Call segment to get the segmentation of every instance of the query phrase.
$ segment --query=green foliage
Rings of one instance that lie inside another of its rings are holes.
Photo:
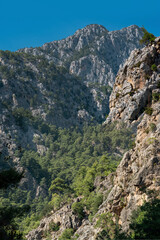
[[[49,230],[52,231],[57,232],[59,230],[60,226],[60,222],[54,223],[56,222],[51,221],[53,222],[50,222],[49,226]]]
[[[58,239],[59,240],[69,240],[74,239],[72,237],[74,233],[74,230],[72,229],[65,229],[62,234]]]
[[[150,202],[144,203],[138,210],[133,213],[131,222],[130,227],[132,231],[132,238],[135,239],[160,239],[160,233],[159,229],[160,223],[160,200],[158,199],[154,199]]]
[[[73,213],[77,215],[80,220],[82,220],[83,219],[85,215],[84,211],[84,207],[82,203],[83,202],[76,202],[72,204],[72,207]]]
[[[156,125],[154,123],[150,123],[150,128],[153,133],[156,129]]]
[[[99,216],[95,227],[101,228],[103,230],[97,234],[96,239],[97,240],[114,240],[127,239],[129,240],[131,238],[121,231],[121,229],[119,225],[113,221],[113,217],[111,213],[107,212],[109,213],[104,213],[100,215]]]
[[[160,100],[160,93],[152,93],[152,98],[154,102],[156,102]]]
[[[46,124],[46,128],[42,122],[37,122],[37,126],[43,133],[41,138],[36,140],[39,144],[43,144],[48,149],[42,157],[36,152],[22,149],[18,150],[16,154],[20,159],[21,165],[29,170],[32,175],[40,185],[44,188],[48,195],[47,199],[34,199],[34,194],[32,191],[28,193],[19,189],[10,192],[9,197],[13,203],[24,204],[31,204],[31,210],[27,217],[19,223],[25,234],[37,226],[42,216],[46,215],[52,210],[58,209],[73,196],[73,194],[79,195],[80,194],[84,196],[83,200],[81,203],[89,212],[92,217],[97,212],[98,208],[102,201],[102,196],[94,192],[94,181],[97,176],[106,176],[115,170],[120,158],[115,156],[114,154],[117,150],[117,145],[122,149],[127,150],[129,142],[133,139],[131,131],[124,127],[117,129],[114,124],[107,126],[103,126],[99,125],[95,126],[86,126],[82,129],[75,128],[67,129],[56,128],[55,126]],[[28,118],[34,121],[31,117]]]
[[[145,112],[147,115],[152,115],[153,111],[154,110],[150,107],[146,107]]]
[[[76,128],[66,129],[56,128],[55,126],[39,121],[32,117],[28,111],[27,112],[17,109],[15,115],[21,116],[27,119],[27,121],[34,125],[41,133],[40,138],[34,139],[38,144],[42,144],[47,148],[43,155],[41,155],[34,151],[21,149],[17,150],[16,155],[20,158],[20,162],[23,167],[28,169],[31,174],[36,180],[39,185],[43,188],[47,195],[45,199],[40,197],[35,199],[35,194],[32,190],[29,192],[18,188],[14,190],[10,190],[4,197],[3,193],[0,197],[3,197],[5,201],[10,199],[10,203],[19,206],[23,204],[27,204],[31,205],[31,209],[28,215],[20,221],[17,218],[17,222],[25,234],[38,226],[40,219],[48,214],[52,209],[57,210],[72,197],[80,194],[84,196],[80,204],[89,212],[91,217],[97,212],[98,208],[102,201],[102,196],[94,192],[94,181],[97,176],[106,176],[115,170],[120,158],[115,156],[115,152],[120,152],[117,149],[117,144],[121,150],[122,149],[127,150],[129,142],[133,139],[131,131],[124,126],[118,129],[112,124],[105,126],[98,125],[96,126],[85,126],[81,129]]]
[[[66,190],[67,186],[65,183],[63,179],[59,178],[55,178],[51,183],[51,185],[49,189],[49,191],[51,191],[53,193],[57,193],[58,194],[59,193],[60,194],[64,192]]]
[[[34,118],[33,119],[32,114],[30,110],[26,109],[25,109],[22,107],[18,108],[15,108],[12,112],[12,114],[14,117],[17,125],[21,127],[25,132],[28,130],[28,121],[32,121]]]
[[[2,202],[1,200],[0,207],[0,239],[7,240],[21,240],[23,239],[22,232],[21,233],[18,229],[18,227],[15,221],[15,218],[20,217],[27,211],[29,210],[29,206],[18,207],[9,205],[7,201],[5,205],[3,200]],[[19,173],[14,169],[11,169],[3,171],[0,174],[0,189],[5,189],[11,185],[13,184],[14,185],[18,183],[21,179],[23,175],[23,173]]]
[[[83,199],[83,201],[87,209],[88,210],[90,211],[90,215],[91,217],[95,215],[98,210],[99,206],[102,204],[103,200],[103,195],[100,193],[95,193],[94,191],[90,193],[88,197]]]
[[[59,195],[55,193],[51,195],[53,196],[52,197],[50,202],[49,203],[50,206],[55,210],[59,209],[63,200],[63,198]]]
[[[143,26],[142,28],[143,34],[144,34],[141,40],[140,41],[141,44],[149,45],[148,44],[153,42],[154,41],[156,37],[151,33],[149,33]]]
[[[101,86],[100,89],[105,95],[106,93],[106,95],[111,93],[112,89],[109,85],[107,86]]]
[[[73,183],[73,187],[75,191],[77,194],[78,195],[88,196],[94,189],[94,181],[97,175],[98,176],[106,176],[110,174],[111,172],[115,171],[118,161],[115,161],[110,157],[106,155],[103,155],[99,160],[98,162],[93,163],[92,167],[88,167],[86,168],[84,167],[80,168],[80,169],[75,178]]]
[[[153,64],[151,67],[152,72],[153,71],[157,71],[157,67],[156,64]]]

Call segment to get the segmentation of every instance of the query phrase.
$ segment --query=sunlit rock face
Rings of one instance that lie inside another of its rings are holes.
[[[104,179],[98,178],[95,181],[95,191],[100,191],[104,196],[104,200],[97,213],[91,222],[87,219],[85,219],[76,226],[75,233],[78,240],[95,240],[98,232],[102,230],[96,228],[97,216],[106,212],[110,212],[113,216],[113,220],[118,219],[118,221],[124,231],[128,230],[132,212],[145,201],[149,201],[151,198],[160,196],[160,140],[160,38],[156,38],[154,42],[141,50],[135,50],[125,64],[118,74],[116,80],[110,99],[110,106],[111,110],[105,124],[109,124],[112,120],[118,123],[117,127],[119,127],[119,123],[125,122],[129,127],[136,126],[136,138],[131,150],[125,153],[115,173],[111,174]],[[29,234],[27,239],[31,240],[35,238],[35,234],[41,234],[41,237],[36,239],[44,239],[43,234],[44,228],[40,224],[39,228]],[[60,210],[67,216],[71,213],[70,206],[64,208],[69,210],[66,211],[62,209]],[[64,229],[63,221],[61,219],[62,229],[63,230],[57,233],[61,234]],[[52,235],[53,239],[58,239],[54,232]],[[55,218],[55,213],[51,216]]]
[[[34,48],[26,48],[19,50],[28,53],[35,55],[42,55],[57,65],[61,65],[66,66],[69,70],[71,74],[81,77],[82,79],[92,83],[100,83],[100,84],[113,86],[115,78],[120,66],[122,66],[125,61],[129,56],[132,50],[143,47],[139,43],[139,42],[143,35],[142,30],[138,26],[134,25],[124,28],[120,30],[114,31],[109,32],[106,28],[100,25],[96,24],[91,24],[82,29],[77,30],[74,35],[68,37],[64,39],[44,44],[42,47]]]

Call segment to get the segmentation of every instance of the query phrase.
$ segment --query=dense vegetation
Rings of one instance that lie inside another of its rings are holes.
[[[21,229],[25,229],[25,233],[38,225],[39,221],[42,217],[44,215],[52,209],[57,209],[65,202],[70,200],[73,196],[83,195],[84,196],[83,200],[78,203],[73,205],[73,210],[82,220],[83,216],[83,208],[86,207],[90,213],[91,218],[95,214],[102,201],[102,196],[94,191],[94,181],[97,176],[105,176],[114,171],[121,157],[121,151],[127,149],[133,140],[132,132],[124,127],[117,129],[114,124],[106,126],[96,125],[98,126],[86,126],[82,129],[75,128],[67,129],[56,128],[55,126],[42,123],[39,123],[38,131],[41,131],[41,137],[37,135],[37,136],[33,141],[38,145],[45,146],[45,152],[41,155],[39,154],[28,146],[28,149],[19,148],[15,153],[16,156],[20,158],[21,165],[27,169],[37,181],[37,183],[42,187],[42,196],[37,198],[32,190],[28,192],[19,188],[13,190],[11,189],[1,195],[1,200],[3,204],[10,203],[12,205],[30,204],[31,210],[27,218],[22,221],[17,219],[17,223],[21,221]],[[24,113],[27,118],[29,113]],[[19,122],[19,117],[17,119]]]
[[[101,227],[102,231],[101,232],[97,234],[97,236],[96,240],[115,240],[124,239],[129,240],[134,239],[132,240],[149,239],[160,239],[160,233],[159,229],[160,223],[160,200],[155,198],[151,198],[153,199],[148,202],[144,202],[144,204],[132,213],[132,216],[130,226],[130,231],[128,234],[123,232],[118,224],[118,223],[113,222],[111,213],[105,213],[100,215],[97,222],[96,227]]]
[[[25,212],[29,210],[29,206],[25,205],[21,206],[14,206],[6,204],[3,204],[3,202],[0,202],[0,239],[7,240],[22,240],[23,236],[22,238],[23,233],[18,230],[18,227],[16,223],[15,218],[23,216]],[[18,171],[10,167],[10,169],[3,171],[0,172],[0,191],[4,191],[10,186],[14,187],[15,186],[17,185],[22,178],[23,174],[23,171],[22,173],[16,172]],[[0,161],[1,159],[1,154],[0,156]]]

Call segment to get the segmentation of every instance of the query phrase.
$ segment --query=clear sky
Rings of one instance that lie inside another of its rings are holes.
[[[0,50],[9,50],[14,51],[20,48],[40,46],[46,42],[48,42],[61,39],[73,34],[78,29],[85,27],[86,25],[95,23],[103,25],[109,30],[117,30],[130,25],[135,24],[141,27],[143,25],[150,32],[157,36],[160,36],[160,0],[108,0],[67,0],[0,0]]]

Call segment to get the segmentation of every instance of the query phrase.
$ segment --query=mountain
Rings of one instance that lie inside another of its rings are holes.
[[[133,130],[128,129],[122,123],[122,128],[116,129],[114,123],[102,126],[100,125],[106,118],[106,114],[109,113],[109,96],[113,86],[114,78],[120,66],[122,66],[132,50],[140,46],[139,41],[143,34],[141,29],[134,25],[118,31],[109,32],[102,26],[94,24],[77,31],[74,35],[62,40],[44,44],[41,48],[28,48],[22,49],[17,52],[4,51],[0,51],[0,169],[15,167],[20,171],[24,170],[24,177],[21,182],[19,188],[1,195],[2,202],[7,203],[9,200],[13,205],[20,204],[29,204],[33,207],[25,225],[35,228],[40,215],[41,217],[46,213],[45,206],[49,209],[52,201],[52,192],[49,190],[54,180],[66,187],[67,194],[67,198],[72,198],[74,190],[80,188],[72,186],[84,181],[77,180],[77,176],[86,175],[89,168],[95,168],[94,173],[90,180],[94,178],[98,173],[103,175],[114,170],[122,154],[128,149],[133,138]],[[103,155],[108,156],[109,170]],[[91,189],[94,189],[93,182],[91,182]],[[95,195],[95,199],[100,197]],[[61,200],[66,201],[65,197]],[[84,187],[80,187],[82,191]],[[99,171],[95,170],[98,167]]]
[[[28,48],[20,49],[19,52],[23,52],[35,55],[42,56],[58,65],[67,67],[70,73],[79,77],[84,81],[88,83],[106,85],[113,87],[115,77],[118,71],[120,66],[122,66],[125,61],[129,56],[132,50],[136,48],[142,48],[138,40],[142,38],[143,34],[142,30],[138,26],[134,25],[124,28],[120,30],[114,31],[109,32],[106,28],[100,25],[96,24],[91,24],[82,29],[76,31],[74,35],[70,36],[65,39],[44,44],[42,47],[34,48]]]
[[[142,35],[142,30],[138,27],[134,25],[118,31],[109,32],[101,25],[92,24],[80,30],[76,31],[74,35],[62,40],[44,44],[41,48],[26,48],[14,53],[7,51],[0,51],[0,114],[1,134],[6,141],[8,138],[15,139],[19,142],[22,147],[29,144],[33,150],[36,147],[32,140],[39,129],[46,124],[51,124],[60,127],[80,126],[86,123],[100,123],[104,121],[107,113],[108,113],[109,97],[116,73],[125,60],[133,49],[140,46],[139,41]],[[74,65],[78,70],[72,71]]]
[[[92,219],[88,218],[88,211],[84,208],[85,216],[82,222],[80,221],[77,213],[75,213],[72,207],[73,203],[64,206],[56,212],[52,213],[48,218],[44,218],[37,229],[29,233],[28,240],[39,239],[45,239],[43,233],[48,230],[52,239],[57,239],[64,232],[66,228],[73,229],[72,235],[78,240],[91,239],[89,240],[100,239],[105,239],[106,234],[112,234],[109,236],[114,236],[114,223],[118,221],[124,232],[128,231],[132,213],[138,206],[142,206],[144,203],[160,197],[159,193],[160,189],[160,138],[160,36],[152,43],[140,50],[136,50],[132,52],[129,58],[125,63],[123,68],[119,70],[112,93],[110,97],[110,113],[105,123],[106,127],[112,121],[116,121],[118,129],[120,127],[120,123],[124,122],[129,126],[133,126],[134,129],[137,128],[135,141],[131,149],[125,153],[115,173],[112,173],[104,178],[96,178],[94,183],[95,191],[103,194],[103,201],[96,214]],[[51,223],[58,224],[59,228],[55,231],[48,227]],[[82,196],[73,201],[81,202],[83,198]],[[140,224],[144,216],[140,214],[141,220],[137,223]],[[107,226],[109,231],[106,232]],[[99,221],[100,225],[97,227]]]
[[[82,29],[76,31],[74,35],[58,41],[54,41],[49,43],[44,44],[42,47],[32,48],[27,48],[21,49],[18,51],[30,54],[34,56],[43,56],[47,60],[54,63],[57,66],[62,66],[66,68],[70,75],[77,77],[88,87],[91,93],[96,104],[96,109],[99,111],[98,116],[101,120],[105,118],[106,114],[109,112],[108,101],[109,96],[114,83],[115,77],[119,69],[124,63],[129,56],[132,50],[143,47],[139,43],[139,41],[143,35],[142,29],[135,25],[130,26],[117,31],[112,31],[110,32],[102,26],[97,24],[91,24]],[[92,113],[91,115],[85,107],[79,115],[88,119],[94,118]]]

